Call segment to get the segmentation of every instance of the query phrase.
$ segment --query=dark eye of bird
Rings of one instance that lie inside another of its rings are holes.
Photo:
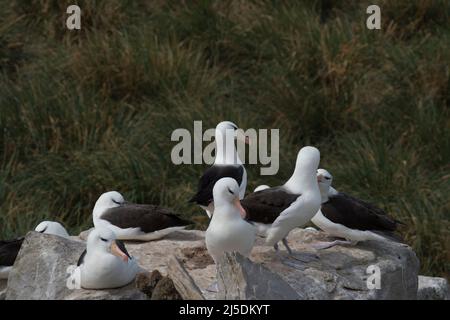
[[[112,199],[113,203],[120,205],[120,202],[116,201],[117,200]]]
[[[230,194],[234,195],[234,193],[229,187],[228,190]]]
[[[105,242],[109,241],[108,240],[101,237],[100,238],[101,240]]]
[[[332,178],[328,177],[325,177],[326,180],[330,180]]]

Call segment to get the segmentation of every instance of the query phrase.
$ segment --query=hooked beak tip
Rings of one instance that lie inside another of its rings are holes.
[[[128,262],[129,258],[128,257],[118,246],[116,241],[113,241],[111,247],[111,253],[116,256],[120,258],[125,262]]]

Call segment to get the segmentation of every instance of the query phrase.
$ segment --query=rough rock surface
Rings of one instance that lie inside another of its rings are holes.
[[[265,268],[278,275],[295,290],[301,299],[416,299],[417,294],[419,262],[415,254],[410,247],[397,243],[372,241],[361,243],[354,247],[348,246],[337,246],[323,250],[316,250],[311,247],[313,242],[330,240],[322,231],[297,229],[289,234],[288,240],[291,247],[294,251],[315,253],[319,256],[319,260],[304,264],[298,263],[298,269],[282,264],[279,259],[275,256],[273,248],[264,245],[264,239],[258,238],[256,245],[252,252],[250,260],[256,263],[262,264]],[[206,299],[214,299],[218,297],[216,293],[205,290],[216,281],[216,268],[205,247],[204,232],[193,230],[176,232],[159,241],[143,243],[127,243],[128,251],[139,260],[141,266],[148,270],[158,269],[163,275],[168,275],[167,262],[169,253],[174,255],[183,263],[184,267],[197,285]],[[366,280],[369,275],[367,269],[371,264],[380,267],[381,278],[380,289],[368,289]]]
[[[66,283],[68,277],[67,268],[72,265],[76,265],[78,258],[85,248],[85,243],[81,241],[76,241],[52,235],[43,234],[35,232],[29,232],[26,237],[9,277],[6,298],[7,300],[14,299],[24,299],[39,300],[56,299],[79,300],[100,300],[107,299],[111,300],[128,299],[146,299],[145,294],[136,289],[134,283],[122,288],[110,290],[97,290],[69,289]]]
[[[285,281],[278,275],[270,271],[261,264],[257,264],[252,262],[248,259],[237,253],[227,253],[222,258],[217,266],[218,284],[219,291],[218,295],[218,299],[225,300],[296,300],[302,297]]]
[[[0,300],[4,300],[6,297],[7,280],[0,280]]]
[[[450,300],[450,288],[448,283],[446,279],[437,277],[419,276],[418,279],[418,287],[417,300]]]
[[[237,261],[242,271],[257,270],[263,274],[275,274],[293,289],[300,299],[416,299],[417,294],[419,261],[410,247],[395,243],[370,241],[353,247],[337,246],[323,250],[316,250],[311,247],[312,242],[327,240],[325,234],[320,231],[296,229],[289,234],[288,241],[293,251],[314,253],[319,256],[319,260],[303,264],[295,260],[291,261],[296,268],[284,264],[275,256],[273,248],[264,245],[264,239],[259,238],[250,257],[251,262]],[[75,263],[84,246],[83,242],[70,241],[66,242],[54,241],[47,236],[31,234],[27,237],[39,237],[33,245],[28,242],[21,252],[14,268],[12,280],[8,286],[7,298],[42,299],[56,298],[71,299],[76,298],[91,299],[88,293],[77,296],[65,287],[65,283],[59,279],[66,279],[65,269],[70,263]],[[127,248],[131,255],[137,258],[141,266],[148,271],[158,270],[164,276],[168,275],[168,258],[175,255],[206,299],[215,299],[221,295],[206,290],[216,279],[216,268],[205,247],[204,232],[193,230],[175,232],[158,241],[148,242],[126,242]],[[379,267],[381,274],[381,289],[368,289],[366,280],[369,275],[366,271],[371,264]],[[43,257],[51,257],[52,262],[48,264],[44,261]],[[103,297],[108,299],[109,293],[102,290]],[[124,298],[137,298],[127,294]],[[286,258],[286,252],[282,250],[282,255]],[[292,294],[292,299],[298,299]]]

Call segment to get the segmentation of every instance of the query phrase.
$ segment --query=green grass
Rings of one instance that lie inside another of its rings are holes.
[[[98,196],[107,190],[119,190],[130,200],[169,206],[196,221],[199,228],[205,228],[208,220],[198,208],[187,203],[205,166],[171,165],[171,132],[177,128],[193,129],[193,120],[202,120],[205,128],[213,127],[223,119],[231,120],[244,128],[280,128],[281,169],[276,176],[259,176],[259,165],[248,165],[249,190],[262,183],[275,185],[285,181],[293,169],[296,153],[302,145],[312,144],[321,149],[321,166],[333,173],[335,188],[374,202],[405,223],[402,233],[418,254],[423,274],[449,276],[450,184],[450,3],[446,1],[377,1],[382,10],[382,31],[369,31],[365,26],[367,1],[337,1],[331,8],[326,23],[320,23],[321,4],[310,1],[185,1],[79,1],[29,0],[0,2],[0,236],[5,238],[23,234],[44,218],[63,221],[73,234],[90,226],[92,208]],[[75,2],[81,5],[83,13],[81,32],[64,29],[66,6]]]

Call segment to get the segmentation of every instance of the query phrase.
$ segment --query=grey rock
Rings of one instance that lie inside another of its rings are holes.
[[[154,290],[156,287],[159,281],[160,281],[164,278],[158,270],[154,270],[152,273],[147,272],[147,273],[141,272],[143,273],[139,273],[136,277],[136,287],[141,291],[147,295],[147,297],[151,298]]]
[[[6,296],[7,282],[7,280],[0,280],[0,300],[5,300]]]
[[[178,259],[175,255],[171,255],[167,261],[169,277],[173,282],[174,286],[184,300],[205,300],[200,290],[192,278]]]
[[[303,264],[291,259],[291,265],[297,265],[297,269],[283,264],[275,254],[273,248],[264,245],[264,239],[258,238],[250,258],[251,263],[239,262],[241,273],[245,275],[247,266],[262,274],[277,275],[295,291],[299,299],[417,299],[419,261],[410,247],[397,243],[370,241],[353,246],[337,246],[323,250],[316,250],[310,245],[317,241],[330,240],[322,231],[296,229],[289,234],[288,239],[291,248],[296,252],[308,252],[318,254],[319,260]],[[89,299],[102,298],[95,294],[104,294],[105,298],[135,298],[132,285],[129,292],[124,295],[105,292],[77,293],[67,289],[65,285],[67,265],[76,264],[79,255],[86,244],[77,237],[77,241],[56,239],[51,235],[29,234],[37,239],[28,239],[13,269],[7,292],[7,298],[36,299]],[[158,270],[164,278],[170,276],[168,258],[173,254],[182,266],[194,285],[200,289],[198,295],[208,299],[216,299],[221,296],[206,289],[217,280],[217,270],[205,247],[204,232],[195,230],[184,230],[175,232],[158,241],[144,242],[127,242],[126,246],[130,254],[137,258],[140,266],[149,271]],[[368,289],[367,284],[367,268],[371,265],[379,266],[381,274],[381,289]],[[282,246],[281,256],[288,258]],[[172,279],[176,288],[176,279]]]
[[[134,282],[126,286],[121,288],[116,289],[98,290],[90,290],[80,289],[72,290],[68,295],[57,299],[72,300],[146,300],[147,296],[142,292],[137,289]]]
[[[69,266],[75,266],[79,257],[85,248],[84,242],[67,239],[52,235],[43,234],[36,232],[29,232],[26,237],[10,274],[8,281],[6,296],[7,300],[25,299],[36,300],[45,300],[64,299],[73,300],[78,299],[101,300],[106,299],[110,300],[127,299],[146,299],[145,295],[137,289],[133,283],[125,287],[111,290],[96,290],[70,289],[66,282],[69,275],[68,270]]]
[[[175,286],[173,280],[168,277],[163,277],[158,283],[155,288],[152,294],[151,299],[152,300],[183,300],[182,296],[180,294]]]
[[[238,253],[226,253],[220,260],[217,266],[217,273],[219,293],[217,298],[227,300],[296,300],[300,298],[299,294],[286,282],[278,275],[272,272],[260,264],[254,263],[249,260]]]
[[[417,300],[450,300],[450,288],[448,283],[446,279],[438,277],[418,276],[418,285]]]

